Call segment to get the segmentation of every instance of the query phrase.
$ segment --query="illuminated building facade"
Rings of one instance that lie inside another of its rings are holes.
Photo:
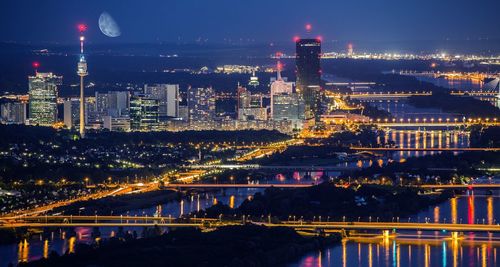
[[[202,123],[206,123],[214,121],[215,116],[215,96],[214,91],[211,87],[203,88],[194,88],[190,87],[187,92],[188,114],[190,124]]]
[[[79,114],[80,104],[80,100],[78,99],[69,99],[64,101],[63,108],[63,113],[64,123],[67,128],[75,128],[79,126],[79,120],[80,122]]]
[[[297,80],[296,84],[298,92],[302,94],[305,102],[305,115],[306,119],[314,118],[318,119],[320,115],[320,95],[321,73],[320,59],[321,55],[321,39],[296,39],[296,68]]]
[[[151,98],[159,100],[159,115],[160,121],[166,121],[170,117],[179,117],[179,84],[155,84],[153,85],[145,85],[144,91],[147,96]]]
[[[58,86],[62,84],[62,76],[57,76],[52,73],[43,73],[37,72],[35,76],[29,76],[29,125],[50,126],[57,122],[58,115],[57,108]]]
[[[238,120],[267,120],[267,108],[263,107],[262,95],[258,94],[253,94],[244,87],[238,87],[237,94],[238,102],[238,111],[237,109],[238,116]]]
[[[297,93],[293,93],[289,94],[284,93],[280,94],[274,95],[272,106],[274,111],[272,119],[275,121],[284,121],[282,120],[292,121],[292,123],[296,125],[296,128],[301,128],[302,122],[305,118],[305,107],[304,100],[301,95]]]
[[[130,127],[132,131],[145,131],[158,130],[159,124],[159,101],[156,99],[152,99],[142,95],[131,97],[130,104]]]
[[[294,84],[293,82],[288,82],[283,79],[281,75],[282,66],[280,62],[278,62],[277,65],[277,75],[276,80],[271,83],[270,96],[271,108],[270,113],[270,117],[273,118],[274,110],[274,105],[272,104],[274,101],[274,95],[283,94],[293,94]]]

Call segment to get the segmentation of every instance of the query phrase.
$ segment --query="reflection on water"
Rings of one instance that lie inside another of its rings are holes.
[[[453,114],[444,112],[437,108],[419,108],[412,106],[414,105],[409,104],[407,100],[379,100],[375,101],[370,101],[369,104],[379,109],[384,110],[390,113],[394,117],[398,119],[411,119],[413,120],[417,118],[420,119],[426,118],[429,122],[433,118],[437,119],[441,117],[444,121],[447,118],[452,119],[459,118],[457,114]],[[385,119],[384,117],[379,119]]]
[[[336,263],[342,262],[342,266],[409,266],[484,266],[497,266],[497,250],[500,246],[498,241],[488,241],[482,242],[470,241],[450,240],[443,237],[439,238],[425,240],[411,239],[392,239],[387,241],[374,238],[364,238],[364,240],[354,240],[344,241],[338,246],[322,251],[311,253],[306,256],[298,262],[288,266],[296,266],[306,267],[313,266],[340,266]]]
[[[498,266],[497,250],[500,246],[500,236],[489,233],[482,234],[478,233],[466,233],[462,235],[444,232],[421,232],[400,231],[394,236],[389,234],[375,233],[371,236],[354,237],[343,240],[339,246],[332,247],[321,252],[314,252],[307,255],[297,262],[288,266],[339,266],[340,261],[345,266],[417,266]],[[495,206],[500,206],[500,192],[496,191],[494,195],[475,195],[471,192],[465,196],[454,198],[445,203],[429,208],[410,218],[411,221],[421,221],[463,223],[473,223],[496,224],[495,212]]]
[[[439,75],[435,75],[429,74],[431,75],[415,75],[416,78],[421,81],[432,83],[438,86],[450,89],[458,90],[463,91],[476,91],[484,89],[484,83],[482,80],[474,79],[457,78],[449,77],[447,78],[439,77]]]
[[[470,146],[470,133],[461,131],[451,130],[432,130],[420,129],[418,130],[390,130],[385,132],[383,136],[378,136],[377,141],[380,145],[387,144],[392,144],[398,147],[405,148],[462,148]],[[433,155],[441,152],[431,151],[399,151],[392,154],[392,159],[401,159],[411,157],[416,157],[429,155]]]

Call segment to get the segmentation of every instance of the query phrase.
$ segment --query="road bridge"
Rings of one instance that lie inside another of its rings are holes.
[[[427,189],[460,189],[464,190],[485,189],[500,189],[500,184],[495,184],[490,184],[453,184],[449,184],[423,185],[419,185],[420,188]]]
[[[193,169],[248,169],[271,170],[283,170],[306,171],[351,171],[360,169],[359,167],[353,166],[325,166],[303,165],[269,165],[247,164],[207,164],[203,165],[188,165],[183,167]]]
[[[448,152],[458,152],[479,151],[500,151],[500,148],[436,148],[438,147],[430,148],[414,148],[394,147],[350,147],[351,150],[360,151],[410,151],[408,152],[417,151],[427,151]]]
[[[168,184],[164,186],[168,188],[189,189],[195,189],[212,188],[210,189],[217,188],[253,188],[257,189],[262,188],[303,188],[310,187],[316,185],[311,183],[312,184]]]
[[[324,222],[284,221],[279,223],[267,222],[258,222],[246,220],[218,220],[212,219],[208,220],[200,218],[192,221],[190,219],[185,222],[172,221],[172,217],[151,217],[142,220],[136,219],[125,220],[120,215],[120,219],[116,219],[118,216],[66,216],[65,218],[48,216],[39,216],[34,218],[26,217],[28,218],[4,220],[1,224],[0,228],[18,228],[22,227],[35,228],[60,227],[62,228],[81,227],[151,227],[155,226],[166,227],[193,227],[197,228],[210,227],[218,227],[232,225],[242,225],[247,223],[251,223],[268,227],[287,227],[299,230],[365,230],[398,231],[402,230],[425,231],[475,232],[500,232],[500,225],[482,224],[433,223],[407,222]]]
[[[450,122],[442,121],[435,121],[437,122],[429,121],[398,121],[400,122],[394,121],[385,121],[381,120],[379,121],[361,122],[358,124],[373,124],[379,127],[396,128],[406,128],[411,127],[418,128],[416,127],[425,128],[452,128],[467,127],[476,125],[491,126],[500,126],[500,122],[496,119],[489,121],[480,121],[470,122],[448,121]]]
[[[461,96],[465,96],[484,97],[497,97],[500,93],[500,92],[496,91],[453,91],[449,93],[452,95]]]

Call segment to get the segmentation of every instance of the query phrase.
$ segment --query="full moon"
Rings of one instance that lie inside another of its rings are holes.
[[[116,22],[109,13],[105,12],[104,12],[100,15],[99,20],[99,27],[102,33],[107,36],[110,37],[119,37],[121,34],[120,28]]]

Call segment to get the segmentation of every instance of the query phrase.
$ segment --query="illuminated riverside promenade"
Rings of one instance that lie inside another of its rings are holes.
[[[230,225],[242,225],[248,223],[252,223],[269,227],[287,227],[297,229],[349,230],[394,230],[434,231],[467,232],[500,232],[500,224],[482,224],[435,223],[423,222],[349,222],[345,221],[321,222],[305,222],[301,220],[295,221],[284,221],[279,223],[269,222],[264,217],[264,222],[252,221],[242,216],[241,220],[221,220],[197,218],[190,218],[188,222],[174,222],[172,217],[148,217],[118,216],[37,216],[35,217],[28,217],[15,220],[11,219],[4,220],[0,228],[18,228],[22,227],[35,228],[58,227],[117,227],[121,226],[130,227],[152,227],[157,225],[164,227],[190,227],[203,228],[218,227]]]

